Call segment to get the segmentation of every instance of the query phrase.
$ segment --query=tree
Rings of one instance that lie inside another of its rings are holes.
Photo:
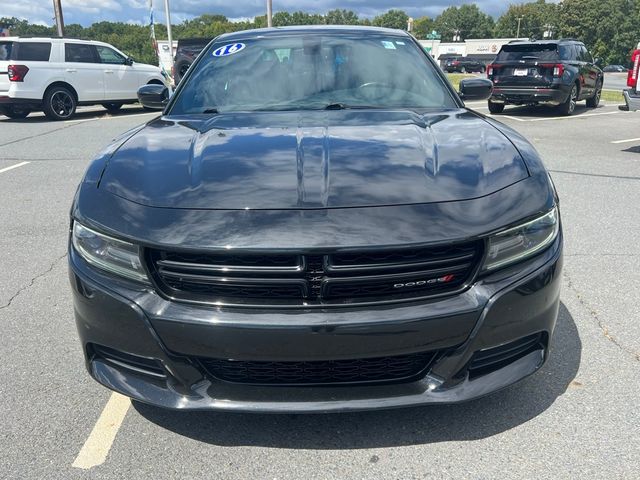
[[[406,30],[407,28],[409,17],[404,11],[400,10],[396,10],[392,9],[385,13],[374,18],[372,24],[376,26],[397,29]]]
[[[490,38],[493,36],[494,24],[493,18],[484,13],[474,4],[465,4],[460,7],[449,7],[439,16],[434,20],[434,27],[442,36],[443,41],[452,41],[457,31],[461,39],[480,38]]]
[[[425,39],[427,35],[433,31],[434,25],[434,20],[426,16],[424,16],[414,20],[413,33],[416,38],[421,39]]]
[[[329,25],[356,25],[360,23],[358,15],[354,12],[349,10],[341,9],[336,9],[328,12],[325,16],[325,23]]]
[[[518,28],[518,18],[521,18],[520,25],[520,37],[541,39],[546,25],[553,25],[557,24],[560,11],[559,5],[555,3],[548,3],[544,0],[536,0],[538,1],[517,5],[510,5],[507,11],[496,21],[495,34],[498,37],[516,37]]]

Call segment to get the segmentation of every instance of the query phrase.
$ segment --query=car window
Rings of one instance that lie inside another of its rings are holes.
[[[96,47],[101,63],[108,64],[124,64],[125,58],[124,56],[112,49],[108,47],[100,46],[96,46]]]
[[[545,61],[555,61],[559,59],[558,45],[554,44],[513,44],[503,46],[498,55],[495,61],[518,61],[522,60]]]
[[[590,63],[593,63],[593,58],[589,51],[587,50],[585,46],[581,46],[582,54],[583,61]]]
[[[73,43],[65,43],[65,62],[86,63],[98,63],[96,58],[94,46],[85,44]]]
[[[11,59],[11,54],[13,43],[14,42],[0,42],[0,61],[7,61]]]
[[[403,36],[374,35],[296,35],[251,39],[240,42],[218,42],[209,47],[202,55],[188,81],[178,92],[170,113],[174,114],[195,113],[215,108],[219,111],[295,110],[321,109],[331,104],[344,104],[352,107],[399,108],[428,108],[457,107],[455,101],[437,71],[411,39]]]
[[[558,46],[558,49],[560,60],[567,61],[575,61],[577,57],[576,51],[573,45],[569,44],[563,44]]]
[[[25,61],[49,61],[51,49],[51,43],[47,42],[20,42],[15,44],[12,50],[11,57],[12,60]]]

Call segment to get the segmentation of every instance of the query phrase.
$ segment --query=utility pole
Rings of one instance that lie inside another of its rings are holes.
[[[461,30],[457,29],[453,32],[454,34],[452,40],[454,42],[460,42],[461,40],[461,35],[460,37]]]
[[[63,38],[64,34],[64,23],[61,2],[61,0],[53,0],[53,4],[56,23],[58,36]]]
[[[171,21],[169,4],[169,0],[165,0],[165,15],[167,32],[168,42],[169,44],[171,72],[173,71],[174,60],[173,43],[172,34]]]
[[[554,26],[550,24],[546,24],[548,25],[545,25],[545,30],[543,34],[543,38],[552,38],[553,36],[553,32]]]
[[[270,29],[273,25],[272,18],[272,0],[267,0],[267,25]]]
[[[518,20],[517,33],[516,38],[520,38],[521,22],[524,18],[524,16],[521,16],[516,19]]]

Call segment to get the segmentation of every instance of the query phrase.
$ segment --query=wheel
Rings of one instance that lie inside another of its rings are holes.
[[[12,119],[24,119],[29,115],[31,111],[28,107],[10,106],[0,107],[0,113]]]
[[[574,113],[577,101],[578,95],[578,87],[574,84],[566,101],[558,106],[558,110],[561,115],[568,116],[572,115]]]
[[[595,92],[593,96],[585,101],[588,108],[597,108],[600,102],[601,97],[602,93],[602,83],[599,81],[596,86]]]
[[[110,113],[115,113],[119,111],[123,105],[122,103],[103,103],[102,106]]]
[[[497,103],[489,101],[488,103],[488,107],[491,114],[499,114],[503,112],[505,107],[505,104],[499,103]]]
[[[61,120],[66,120],[72,117],[76,111],[77,103],[75,96],[69,89],[63,86],[55,86],[48,89],[45,94],[43,101],[43,109],[47,118],[58,121]]]

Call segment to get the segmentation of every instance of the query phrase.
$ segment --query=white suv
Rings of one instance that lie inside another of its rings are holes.
[[[100,104],[113,113],[124,104],[137,102],[137,89],[146,84],[166,84],[158,67],[137,63],[111,45],[101,42],[59,38],[35,38],[7,37],[0,39],[0,113],[12,118],[25,118],[32,110],[43,110],[47,117],[53,120],[65,120],[73,116],[78,105]]]

